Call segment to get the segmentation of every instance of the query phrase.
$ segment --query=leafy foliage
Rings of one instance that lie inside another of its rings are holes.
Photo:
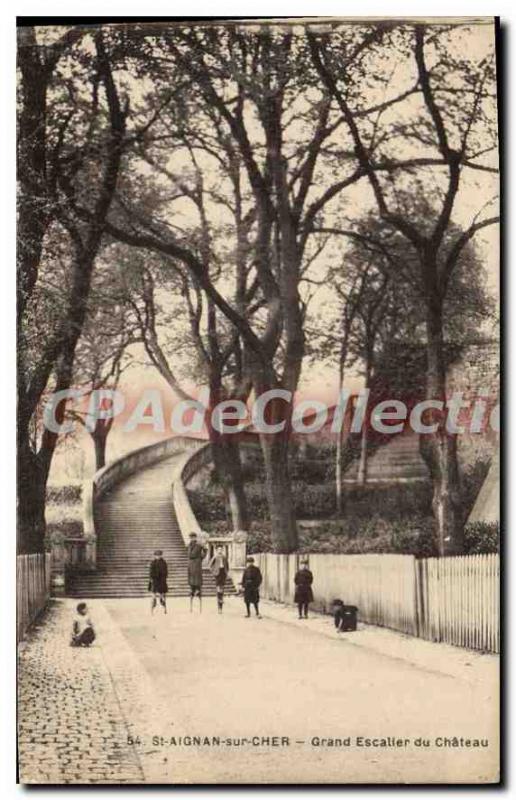
[[[475,522],[477,523],[471,523],[465,526],[465,554],[475,554],[498,553],[500,546],[500,527],[498,523]]]
[[[64,484],[66,485],[53,486],[51,485],[47,486],[46,496],[48,504],[61,505],[70,505],[80,503],[82,498],[82,484]]]

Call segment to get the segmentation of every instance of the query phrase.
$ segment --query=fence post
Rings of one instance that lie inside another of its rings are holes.
[[[16,574],[17,584],[16,588],[17,610],[17,642],[22,640],[27,630],[44,608],[49,598],[50,594],[51,554],[44,553],[17,556],[16,567]]]
[[[443,641],[455,645],[499,653],[499,556],[495,554],[422,559],[416,560],[413,556],[316,554],[309,556],[310,567],[314,575],[313,589],[316,607],[326,610],[331,597],[342,596],[346,603],[358,605],[362,622],[382,625],[432,641]],[[263,575],[263,595],[268,599],[292,602],[293,576],[297,567],[296,556],[264,554],[258,558]]]

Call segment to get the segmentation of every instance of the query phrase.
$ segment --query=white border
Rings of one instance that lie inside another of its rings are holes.
[[[436,0],[429,2],[375,2],[363,0],[356,4],[324,0],[312,4],[303,0],[263,0],[257,4],[242,0],[225,0],[216,4],[195,0],[182,4],[151,0],[143,4],[125,0],[98,1],[51,2],[44,5],[34,0],[22,0],[1,12],[0,31],[0,77],[2,120],[0,127],[1,189],[0,219],[2,224],[2,263],[0,301],[2,388],[0,395],[2,427],[0,453],[0,485],[2,489],[0,563],[0,632],[3,657],[1,662],[0,731],[0,782],[3,797],[19,797],[24,790],[15,786],[15,540],[15,461],[14,457],[15,381],[15,267],[15,123],[14,112],[15,16],[69,16],[73,10],[73,16],[166,16],[250,16],[351,16],[385,16],[388,10],[388,16],[473,16],[500,15],[507,30],[505,45],[509,49],[516,12],[508,1],[494,4],[475,1],[453,3]],[[513,104],[514,82],[513,57],[507,52],[505,81],[507,128],[505,132],[505,202],[507,239],[505,255],[506,379],[506,431],[503,439],[509,456],[506,489],[514,472],[514,434],[509,414],[516,378],[516,347],[512,348],[514,328],[511,318],[515,312],[515,281],[511,279],[512,232],[516,229],[514,210],[509,206],[510,194],[509,187],[514,184],[515,166],[510,160],[509,145],[516,129]],[[507,642],[516,633],[516,619],[508,602],[513,575],[512,561],[506,561],[506,671],[508,676],[511,663]],[[513,532],[512,514],[506,519],[506,558],[512,551],[510,539]],[[377,793],[350,788],[345,790],[347,796],[363,797]],[[516,702],[513,690],[511,707],[507,709],[507,733]],[[265,789],[259,791],[273,797],[290,788]],[[506,771],[516,750],[513,744],[507,752]],[[315,788],[305,794],[320,796],[326,790]],[[440,795],[454,797],[452,790],[437,789]],[[73,796],[73,790],[59,790],[60,797]],[[409,795],[422,795],[422,790],[408,789]],[[196,795],[211,795],[211,790],[197,790]],[[174,796],[191,794],[174,788]],[[99,788],[101,795],[108,796],[108,790]],[[473,794],[473,790],[463,790],[467,794]]]

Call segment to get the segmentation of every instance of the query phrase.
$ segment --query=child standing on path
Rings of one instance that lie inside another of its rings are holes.
[[[192,613],[193,607],[193,599],[197,593],[199,600],[199,611],[202,612],[202,585],[203,581],[202,568],[202,563],[207,553],[206,548],[201,545],[197,540],[197,534],[193,531],[190,535],[190,541],[187,549],[188,557],[188,581],[190,588],[190,610]]]
[[[296,573],[294,580],[296,586],[294,600],[298,607],[299,619],[308,618],[308,604],[314,600],[312,587],[313,579],[313,575],[308,566],[308,559],[303,559],[301,563],[301,567]]]
[[[160,605],[163,607],[165,615],[167,613],[166,600],[166,595],[168,591],[167,579],[168,575],[168,568],[167,563],[162,556],[162,550],[156,550],[154,553],[154,558],[150,564],[149,583],[148,589],[152,592],[153,596],[151,604],[151,614],[153,613],[159,599]]]
[[[211,560],[209,566],[215,578],[216,584],[217,600],[218,614],[222,613],[225,583],[229,568],[228,560],[224,553],[222,546],[219,545],[216,550],[215,554]]]
[[[255,609],[257,618],[261,618],[259,611],[259,588],[262,582],[262,575],[260,569],[254,565],[254,558],[251,556],[247,558],[247,566],[243,574],[241,584],[244,589],[244,600],[247,611],[246,617],[250,618],[250,606],[253,605]]]

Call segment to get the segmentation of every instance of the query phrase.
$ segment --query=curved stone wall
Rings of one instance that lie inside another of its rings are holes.
[[[172,483],[172,496],[175,514],[184,542],[188,546],[190,533],[194,532],[200,536],[202,531],[189,501],[186,485],[191,478],[201,469],[209,464],[212,460],[211,447],[209,443],[203,442],[192,452],[191,445],[177,466]]]
[[[175,436],[135,450],[117,459],[100,470],[84,485],[83,498],[84,552],[81,557],[82,565],[94,569],[96,564],[96,554],[97,532],[95,522],[95,505],[104,494],[126,477],[145,467],[176,454],[183,454],[175,468],[171,484],[172,500],[175,514],[184,543],[188,545],[190,533],[194,532],[202,538],[202,530],[190,504],[186,487],[190,479],[212,461],[211,444],[205,440],[192,437]],[[239,576],[245,567],[246,545],[247,533],[242,531],[230,531],[227,536],[207,537],[208,551],[205,567],[215,546],[220,543],[227,552],[234,580]],[[244,447],[255,448],[257,443],[245,442]]]
[[[83,521],[85,554],[81,561],[86,566],[94,567],[96,563],[96,554],[97,532],[95,524],[95,505],[101,497],[124,478],[143,468],[173,455],[199,448],[206,444],[204,440],[187,437],[175,436],[127,453],[96,472],[92,479],[85,482],[83,488]]]

